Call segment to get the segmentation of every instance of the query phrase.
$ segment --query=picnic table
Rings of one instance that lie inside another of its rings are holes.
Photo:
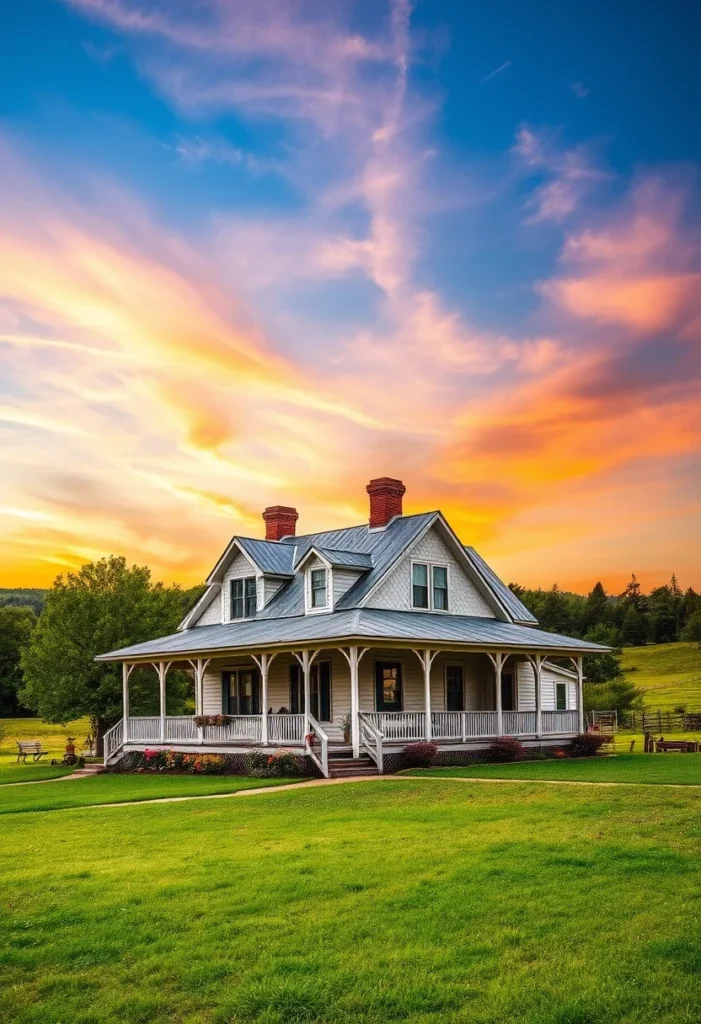
[[[659,740],[654,741],[654,748],[655,752],[666,752],[671,751],[690,752],[697,753],[699,750],[699,742],[692,740],[665,740],[663,736]]]
[[[26,761],[28,755],[32,756],[34,762],[38,761],[40,757],[48,754],[48,751],[42,749],[40,741],[17,741],[18,750],[17,761]]]

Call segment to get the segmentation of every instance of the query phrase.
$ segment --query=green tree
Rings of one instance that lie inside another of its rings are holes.
[[[601,582],[597,582],[586,598],[584,613],[584,620],[583,624],[585,631],[590,630],[599,625],[605,625],[610,621],[609,606],[609,598]]]
[[[696,642],[701,648],[701,610],[692,613],[681,632],[681,639],[685,641]]]
[[[644,615],[635,603],[630,603],[627,609],[621,626],[620,641],[623,646],[642,646],[647,642],[648,636],[648,625]]]
[[[621,662],[621,651],[618,645],[618,639],[615,627],[599,623],[587,632],[585,639],[589,641],[613,648],[611,652],[589,655],[585,656],[583,664],[585,677],[589,683],[595,684],[608,682],[618,678],[622,675]]]
[[[18,694],[23,678],[20,663],[21,651],[28,643],[38,620],[31,607],[0,606],[0,716],[15,715],[20,705]]]
[[[616,711],[620,714],[625,711],[642,708],[644,695],[643,691],[635,687],[633,683],[622,676],[613,680],[602,683],[596,683],[584,682],[584,706],[586,711]]]
[[[47,721],[64,724],[78,717],[88,716],[100,751],[104,729],[121,715],[121,665],[95,662],[96,655],[171,633],[177,628],[189,599],[178,586],[166,587],[159,583],[153,584],[148,567],[128,566],[124,557],[111,557],[82,566],[78,573],[58,577],[48,594],[43,612],[21,659],[25,679],[19,698]],[[133,714],[153,714],[158,706],[157,685],[153,669],[134,670],[130,680],[130,699]],[[167,677],[170,713],[181,711],[188,687],[188,676],[173,672]]]

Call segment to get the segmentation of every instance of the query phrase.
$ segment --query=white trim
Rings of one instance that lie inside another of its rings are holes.
[[[178,626],[176,631],[181,632],[191,628],[191,621],[193,618],[196,623],[213,602],[217,595],[221,596],[221,583],[214,583],[208,585],[203,593]]]
[[[309,615],[322,614],[329,614],[334,610],[333,591],[333,570],[327,561],[320,556],[316,556],[324,563],[323,570],[326,574],[326,591],[327,603],[322,606],[312,606],[311,574],[316,571],[323,571],[317,566],[304,570],[304,584],[305,614]]]

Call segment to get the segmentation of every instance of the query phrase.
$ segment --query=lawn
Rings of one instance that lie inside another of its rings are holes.
[[[254,798],[6,815],[0,834],[0,1019],[15,1024],[381,1024],[505,1024],[691,1024],[701,1019],[701,932],[698,878],[701,865],[701,795],[690,790],[506,787],[391,779],[372,783],[293,790]],[[52,800],[78,782],[37,785]]]
[[[15,782],[47,780],[60,777],[70,773],[70,769],[51,767],[50,762],[52,757],[57,759],[62,756],[65,749],[66,739],[69,735],[77,737],[76,748],[80,754],[82,742],[89,732],[89,719],[82,719],[64,726],[49,724],[35,718],[0,718],[0,728],[4,734],[0,742],[0,786]],[[48,752],[39,762],[34,762],[30,759],[26,762],[17,762],[17,740],[39,740]]]
[[[651,710],[673,710],[675,706],[685,704],[690,711],[701,711],[701,650],[696,643],[673,643],[623,649],[622,666],[626,676],[634,685],[645,690],[645,706]]]
[[[37,811],[47,811],[107,803],[116,803],[128,800],[138,801],[170,797],[218,794],[298,782],[294,779],[259,779],[242,776],[216,775],[207,776],[140,774],[103,774],[48,786],[8,787],[0,790],[0,815]]]
[[[701,785],[701,754],[666,753],[662,754],[639,754],[635,753],[593,758],[535,761],[507,764],[477,765],[465,767],[420,769],[406,771],[401,774],[438,777],[511,779],[541,781],[555,780],[593,782],[623,782],[628,783]]]

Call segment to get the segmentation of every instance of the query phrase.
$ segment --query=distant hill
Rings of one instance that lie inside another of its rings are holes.
[[[677,642],[636,647],[624,647],[621,664],[626,678],[637,687],[645,691],[644,705],[651,710],[672,710],[679,705],[686,705],[689,711],[701,711],[701,650],[697,644]]]
[[[20,588],[12,589],[0,588],[0,606],[21,606],[33,608],[36,614],[39,614],[43,608],[47,591],[46,589],[30,588]]]

